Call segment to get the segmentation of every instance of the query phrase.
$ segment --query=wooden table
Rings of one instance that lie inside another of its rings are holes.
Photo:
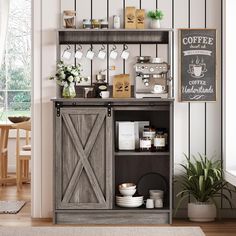
[[[9,131],[10,129],[14,129],[14,125],[10,123],[0,123],[0,184],[12,183],[16,183],[16,176],[8,175],[8,148],[7,150],[8,145]]]

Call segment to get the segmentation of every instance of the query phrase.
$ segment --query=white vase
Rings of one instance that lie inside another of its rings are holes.
[[[150,24],[151,29],[156,29],[161,28],[160,20],[152,20],[151,19]]]
[[[188,206],[188,217],[190,221],[201,222],[210,222],[215,220],[216,216],[216,208],[215,204],[207,202],[198,202],[194,203],[189,203]]]

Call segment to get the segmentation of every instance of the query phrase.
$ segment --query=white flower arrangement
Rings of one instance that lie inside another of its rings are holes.
[[[81,65],[79,64],[75,66],[73,65],[65,65],[63,61],[60,61],[57,65],[57,70],[55,76],[49,78],[52,79],[50,80],[56,79],[57,84],[61,86],[68,86],[72,83],[76,84],[81,82],[80,72],[81,70]]]

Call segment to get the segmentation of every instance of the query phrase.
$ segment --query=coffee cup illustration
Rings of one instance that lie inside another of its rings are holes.
[[[201,63],[198,57],[195,63],[194,63],[193,59],[191,64],[189,64],[189,68],[187,72],[190,74],[191,74],[192,77],[196,78],[200,78],[204,77],[204,73],[207,72],[206,63],[205,64],[202,58]]]

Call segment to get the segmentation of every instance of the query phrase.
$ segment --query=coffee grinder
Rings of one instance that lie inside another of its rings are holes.
[[[93,83],[95,93],[95,97],[97,98],[101,98],[100,93],[103,91],[107,91],[108,87],[107,78],[106,80],[106,75],[102,73],[106,72],[106,70],[101,70],[96,76],[96,81],[97,82]]]

